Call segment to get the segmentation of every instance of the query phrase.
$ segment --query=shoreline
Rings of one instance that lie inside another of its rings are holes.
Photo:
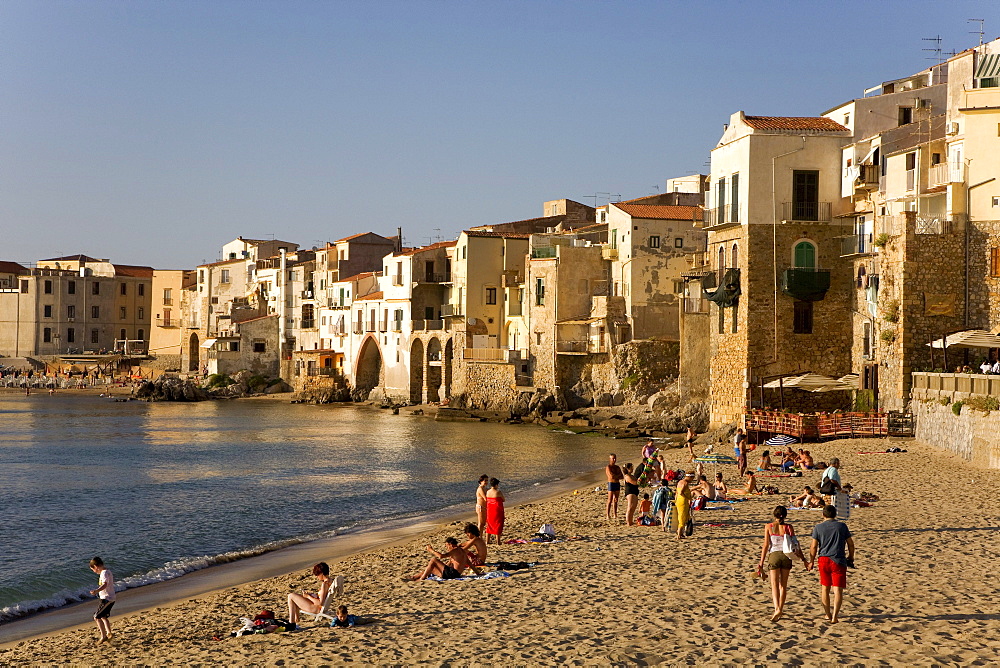
[[[120,591],[115,610],[116,618],[131,617],[159,607],[175,605],[189,598],[209,595],[226,589],[276,577],[289,575],[318,561],[339,562],[344,559],[399,544],[448,524],[463,522],[475,517],[475,513],[460,509],[470,504],[457,504],[417,516],[397,519],[330,537],[300,543],[261,554],[207,567],[167,580]],[[0,650],[8,649],[22,642],[91,626],[93,600],[87,600],[31,614],[0,625]],[[584,485],[591,485],[601,479],[601,470],[580,473],[512,492],[510,509],[547,500]]]

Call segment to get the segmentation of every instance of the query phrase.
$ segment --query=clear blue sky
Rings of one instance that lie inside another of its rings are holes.
[[[670,177],[706,170],[705,163],[732,111],[763,115],[816,115],[880,82],[916,72],[932,64],[924,37],[942,36],[942,49],[959,51],[979,43],[969,18],[986,18],[986,41],[1000,35],[1000,21],[993,1],[682,2],[542,1],[449,2],[149,1],[86,1],[4,0],[0,7],[0,259],[26,261],[79,252],[127,263],[177,269],[216,259],[222,244],[238,235],[280,238],[310,246],[361,231],[391,234],[401,225],[407,244],[454,238],[464,227],[540,216],[543,201],[565,197],[592,204],[598,191],[628,198],[652,194]]]

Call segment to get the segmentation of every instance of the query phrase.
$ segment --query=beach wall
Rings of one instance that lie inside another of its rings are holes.
[[[952,404],[943,404],[938,401],[924,401],[916,400],[910,405],[916,421],[916,437],[921,441],[937,448],[954,452],[970,463],[980,467],[1000,469],[1000,412],[994,411],[987,414],[973,409],[967,406],[961,406],[960,413],[956,416]]]

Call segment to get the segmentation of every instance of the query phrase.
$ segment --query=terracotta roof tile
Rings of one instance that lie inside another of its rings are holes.
[[[702,207],[691,206],[653,205],[615,203],[613,205],[634,218],[649,219],[687,220],[702,220]]]
[[[431,250],[450,247],[457,245],[457,241],[450,241],[436,242],[436,243],[421,247],[404,249],[403,252],[396,254],[396,256],[403,256],[412,255],[422,251],[426,251]]]
[[[378,291],[376,292],[370,293],[354,300],[355,301],[369,301],[382,300],[384,297],[384,291]]]
[[[758,116],[744,116],[747,125],[754,129],[767,130],[792,130],[849,131],[846,127],[826,117],[780,117]]]
[[[15,262],[9,261],[0,261],[0,273],[15,273],[19,274],[27,271],[27,268]]]
[[[341,279],[339,279],[334,283],[349,282],[372,276],[378,275],[382,272],[363,272]]]
[[[515,239],[528,239],[531,234],[521,233],[513,233],[478,230],[466,230],[466,235],[470,237],[508,238]]]
[[[116,276],[121,276],[145,278],[152,278],[154,269],[152,267],[114,264],[115,272]]]

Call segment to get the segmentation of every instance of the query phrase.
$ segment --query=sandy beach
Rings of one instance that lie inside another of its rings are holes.
[[[609,524],[603,518],[604,493],[589,485],[537,502],[508,508],[506,538],[529,538],[544,521],[555,525],[559,536],[581,539],[545,544],[503,545],[490,558],[537,563],[502,580],[403,583],[400,578],[426,564],[425,543],[439,546],[447,535],[460,536],[460,520],[367,552],[332,561],[332,570],[347,577],[345,605],[374,623],[348,630],[308,623],[298,632],[230,638],[242,618],[266,608],[286,616],[285,594],[313,584],[306,571],[243,584],[133,614],[113,617],[115,640],[96,646],[97,629],[90,625],[0,647],[0,665],[147,665],[154,666],[406,664],[448,665],[665,664],[704,665],[994,665],[1000,646],[995,633],[1000,580],[993,575],[1000,504],[1000,471],[972,468],[954,456],[907,439],[895,440],[846,440],[810,445],[817,460],[840,456],[844,481],[882,497],[872,508],[855,509],[849,521],[857,546],[857,570],[851,571],[840,624],[823,621],[816,574],[795,564],[784,619],[772,624],[769,586],[751,576],[759,554],[763,527],[773,507],[806,484],[818,484],[818,473],[799,478],[762,478],[760,483],[777,484],[783,495],[752,497],[727,509],[695,512],[695,536],[680,543],[659,529]],[[799,535],[808,534],[820,512],[793,510],[788,517]],[[621,463],[638,460],[638,455],[609,440]],[[859,451],[882,450],[895,444],[908,453],[861,455]],[[683,466],[684,453],[672,449],[667,463]],[[735,467],[722,467],[730,484]],[[118,593],[121,602],[135,592]]]

